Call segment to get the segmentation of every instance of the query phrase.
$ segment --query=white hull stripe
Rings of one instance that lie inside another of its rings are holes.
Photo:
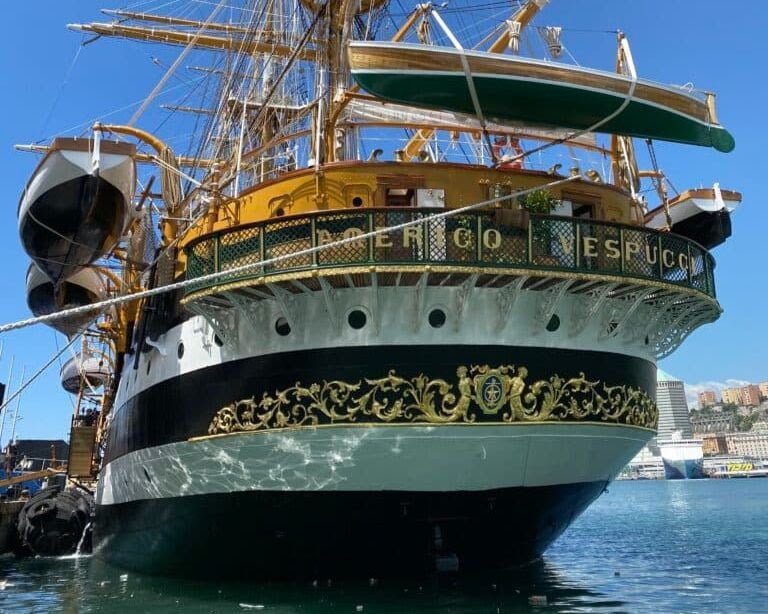
[[[139,500],[246,491],[398,491],[433,492],[477,491],[516,487],[529,487],[611,480],[654,434],[650,430],[616,425],[535,424],[494,426],[340,427],[234,435],[164,445],[129,453],[106,465],[100,480],[97,501],[102,506]]]

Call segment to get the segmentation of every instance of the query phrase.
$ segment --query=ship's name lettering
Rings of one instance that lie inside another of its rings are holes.
[[[625,240],[623,244],[624,260],[643,260],[651,265],[658,265],[660,260],[664,268],[678,267],[686,272],[689,267],[689,258],[687,250],[683,252],[637,241]],[[374,229],[380,233],[372,237],[375,248],[385,248],[399,246],[406,248],[415,247],[420,249],[424,247],[424,230],[419,227],[411,227],[395,232],[382,232],[387,228],[378,226]],[[447,242],[462,250],[476,250],[476,232],[466,228],[458,228],[447,232],[443,226],[437,226],[430,229],[428,243],[433,248],[445,248]],[[581,236],[579,248],[582,257],[617,259],[622,257],[622,242],[616,238],[601,239],[597,237]],[[324,230],[317,230],[317,242],[320,246],[332,243],[340,238],[351,239],[364,234],[369,231],[354,227],[349,227],[340,234]],[[482,246],[485,250],[493,251],[501,249],[503,245],[503,236],[497,229],[489,228],[482,230],[480,238]],[[574,236],[555,233],[549,238],[553,246],[558,244],[565,255],[572,256],[576,247]],[[361,249],[365,247],[365,239],[353,241],[351,245]]]

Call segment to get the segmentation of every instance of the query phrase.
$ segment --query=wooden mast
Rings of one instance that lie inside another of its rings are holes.
[[[295,49],[285,45],[275,45],[265,42],[246,39],[214,36],[190,32],[181,32],[172,30],[118,25],[120,24],[91,23],[89,24],[70,24],[66,27],[74,31],[94,33],[103,36],[110,36],[145,41],[187,46],[191,44],[196,48],[247,53],[268,53],[276,57],[290,57]],[[314,49],[306,48],[299,52],[298,57],[304,60],[315,60],[316,54]]]
[[[355,93],[360,90],[359,85],[355,84],[350,87],[336,100],[331,100],[331,106],[329,112],[328,126],[327,133],[331,135],[325,142],[326,159],[333,162],[337,159],[333,136],[339,116],[352,98]],[[398,30],[391,40],[395,42],[401,41],[416,22],[416,20],[430,10],[430,4],[419,4],[414,10],[408,18]]]

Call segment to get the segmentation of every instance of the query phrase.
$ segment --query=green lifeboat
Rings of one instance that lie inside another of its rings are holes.
[[[683,89],[612,73],[552,62],[547,62],[499,54],[395,42],[358,41],[349,43],[348,52],[351,72],[358,85],[381,99],[421,107],[434,108],[472,114],[480,113],[488,120],[598,132],[712,147],[726,153],[735,147],[733,136],[715,120],[713,100],[700,98]]]

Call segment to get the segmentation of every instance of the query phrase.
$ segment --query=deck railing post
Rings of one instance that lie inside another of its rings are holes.
[[[626,255],[624,235],[624,229],[621,227],[619,227],[619,238],[621,254],[620,259],[620,272],[622,275],[625,274],[626,269],[625,262]]]
[[[368,247],[369,261],[370,263],[374,262],[374,237],[368,237]],[[375,213],[369,211],[368,216],[368,232],[371,233],[374,231],[374,217]]]
[[[260,260],[262,263],[266,260],[266,230],[267,226],[266,224],[259,227],[260,233]],[[261,267],[262,271],[262,275],[266,273],[266,269],[264,263]]]
[[[533,242],[533,231],[535,218],[530,215],[528,223],[528,236],[527,247],[526,262],[529,264],[533,264],[533,248],[532,250]]]
[[[581,269],[581,248],[580,244],[581,230],[581,225],[579,221],[574,220],[574,238],[575,242],[574,249],[574,258],[575,256],[574,268],[578,270]]]
[[[312,216],[310,220],[310,230],[311,234],[310,247],[314,250],[317,246],[316,217],[315,216]],[[312,254],[312,265],[317,268],[318,265],[318,252],[313,250]]]
[[[693,267],[693,261],[691,247],[690,243],[687,244],[688,268],[687,266],[688,283],[689,287],[693,287],[693,273],[692,275]]]
[[[478,265],[482,263],[482,215],[478,212],[473,213],[476,217],[476,256]]]
[[[660,232],[657,237],[658,252],[657,255],[659,266],[659,280],[663,280],[664,278],[663,262],[662,253],[662,236]]]

